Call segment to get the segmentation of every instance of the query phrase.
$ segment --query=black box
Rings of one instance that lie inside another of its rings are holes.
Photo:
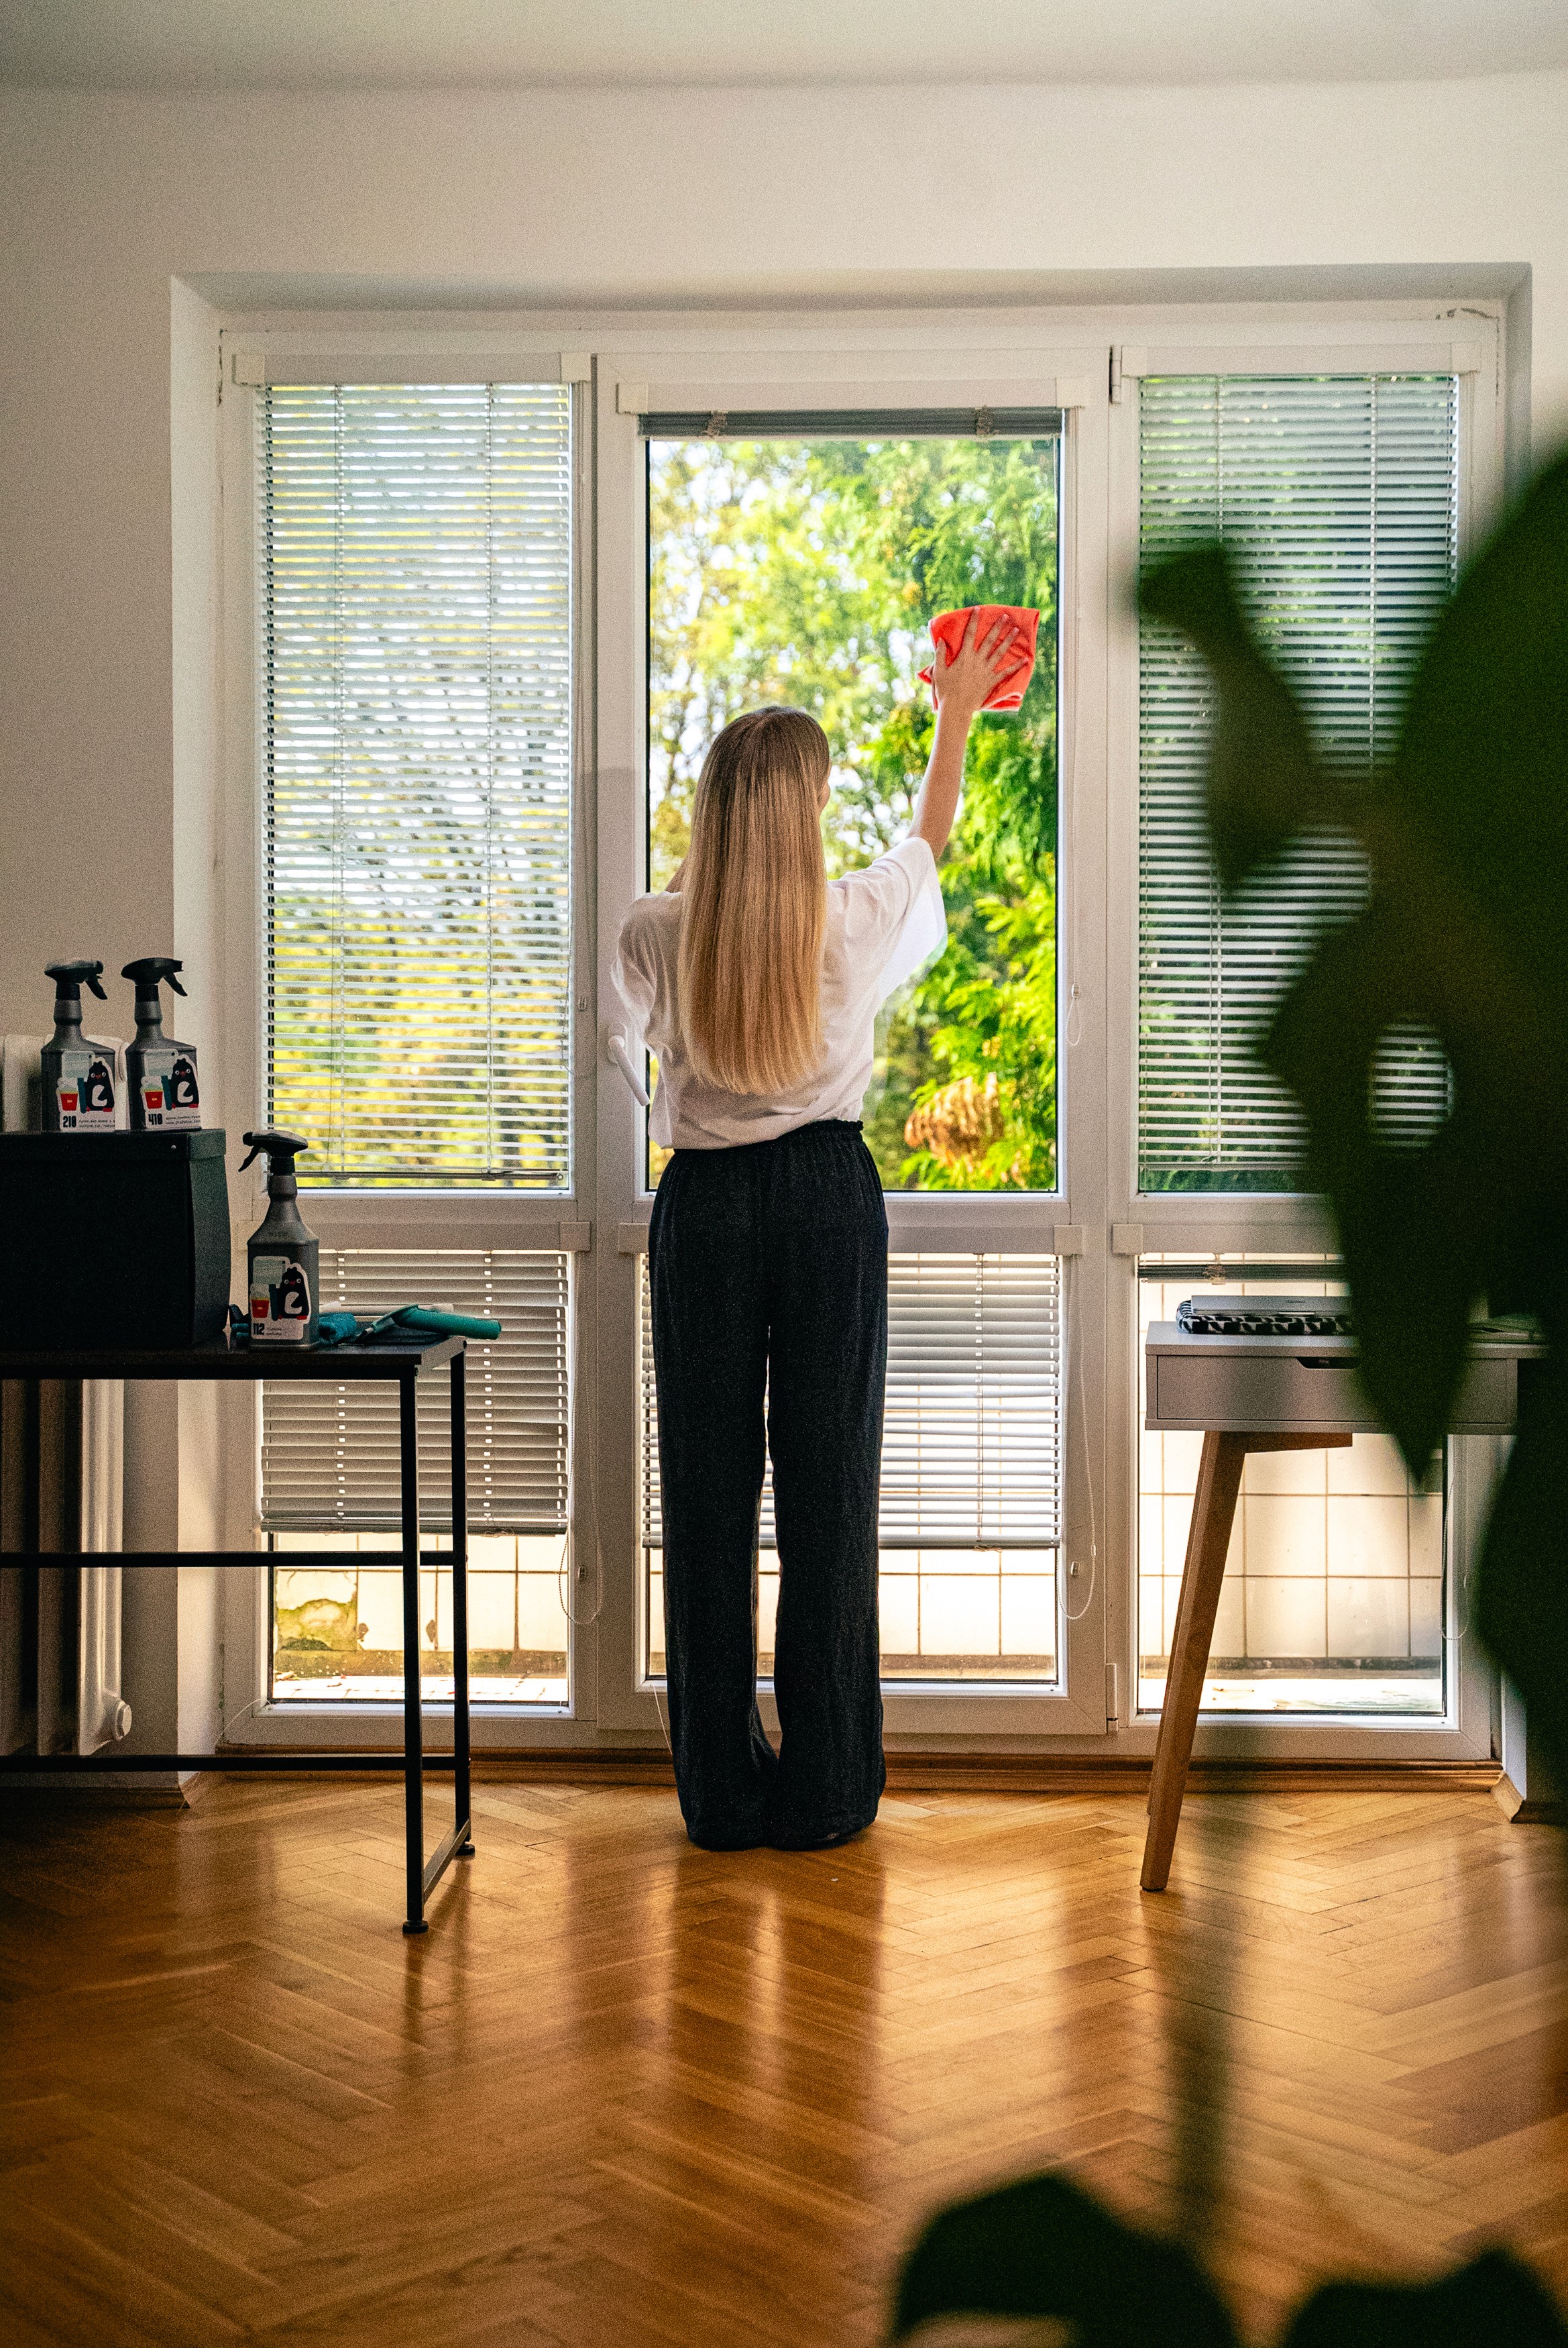
[[[231,1282],[231,1247],[223,1132],[0,1133],[0,1346],[10,1349],[97,1346],[182,1348],[216,1340],[226,1331]]]

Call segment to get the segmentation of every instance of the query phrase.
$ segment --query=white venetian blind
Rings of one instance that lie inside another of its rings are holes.
[[[1148,569],[1187,544],[1222,537],[1258,634],[1301,697],[1323,756],[1349,768],[1386,758],[1396,743],[1403,694],[1431,623],[1455,580],[1458,522],[1456,383],[1451,376],[1237,377],[1207,376],[1146,379],[1141,393],[1141,563]],[[1223,903],[1207,850],[1202,798],[1212,704],[1204,663],[1169,629],[1146,620],[1141,630],[1139,1155],[1143,1189],[1262,1192],[1296,1189],[1300,1126],[1292,1100],[1256,1063],[1251,1046],[1327,923],[1351,916],[1364,901],[1368,879],[1360,850],[1346,838],[1320,831],[1296,841],[1279,870]]]
[[[560,384],[273,386],[261,395],[261,464],[271,1117],[311,1137],[307,1177],[352,1184],[438,1182],[559,1189],[569,1182],[571,500],[569,391]]]
[[[466,1379],[469,1528],[471,1532],[552,1532],[567,1527],[569,1455],[569,1257],[553,1251],[323,1250],[320,1256],[321,1309],[377,1313],[413,1303],[444,1306],[502,1323],[498,1342],[468,1344]],[[394,1529],[400,1521],[399,1424],[396,1384],[277,1382],[263,1386],[261,1522],[267,1529],[324,1532]],[[438,1369],[420,1382],[418,1448],[422,1523],[433,1529],[451,1526],[448,1378]]]
[[[921,1254],[889,1257],[889,1350],[880,1501],[879,1545],[885,1550],[1046,1548],[1056,1544],[1060,1522],[1060,1282],[1054,1256]],[[657,1416],[646,1259],[641,1283],[641,1519],[644,1548],[661,1547]],[[775,1548],[770,1468],[763,1497],[761,1546]]]

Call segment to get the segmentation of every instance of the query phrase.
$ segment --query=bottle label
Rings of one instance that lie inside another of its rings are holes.
[[[84,1050],[62,1052],[56,1089],[57,1124],[59,1131],[113,1131],[116,1126],[116,1104],[113,1057],[105,1053]]]
[[[313,1305],[304,1265],[288,1257],[258,1255],[251,1262],[250,1283],[250,1325],[252,1343],[302,1343],[307,1339]]]
[[[149,1129],[173,1130],[200,1130],[201,1118],[195,1055],[169,1050],[149,1050],[144,1056],[140,1079],[140,1107],[143,1126]]]

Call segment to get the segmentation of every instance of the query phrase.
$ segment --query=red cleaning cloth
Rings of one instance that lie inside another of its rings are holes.
[[[1033,671],[1040,614],[1038,609],[985,605],[942,613],[930,623],[933,641],[951,662],[960,649],[971,615],[976,623],[971,642],[979,644],[999,617],[1011,619],[1022,633],[1016,642],[1016,660],[1003,674],[983,705],[987,711],[1015,712],[1020,705]],[[934,666],[919,671],[920,679],[934,687]]]

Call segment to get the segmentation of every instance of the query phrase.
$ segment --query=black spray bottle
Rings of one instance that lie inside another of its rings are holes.
[[[103,968],[101,961],[83,959],[47,964],[46,973],[56,981],[55,1031],[41,1054],[43,1128],[48,1132],[111,1132],[116,1128],[115,1054],[87,1042],[82,1035],[80,990],[84,983],[98,1000],[108,1000],[98,981]]]
[[[298,1211],[294,1157],[310,1147],[306,1138],[285,1131],[269,1130],[242,1136],[250,1153],[241,1162],[241,1170],[264,1153],[268,1166],[268,1212],[248,1243],[249,1328],[251,1344],[314,1343],[318,1325],[318,1241],[306,1226]]]
[[[201,1123],[196,1047],[163,1035],[160,984],[166,983],[182,998],[186,993],[176,973],[182,968],[181,961],[171,957],[150,956],[123,966],[122,976],[135,982],[137,1034],[127,1053],[127,1086],[131,1129],[139,1130],[200,1130]]]

